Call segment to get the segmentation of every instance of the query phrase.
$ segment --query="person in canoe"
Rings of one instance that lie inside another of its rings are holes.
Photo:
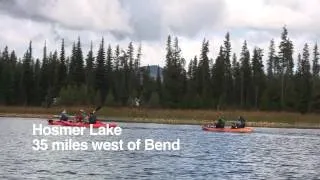
[[[238,116],[240,117],[235,121],[237,122],[233,123],[232,128],[245,128],[245,121],[246,121],[242,116]]]
[[[61,112],[59,120],[60,119],[62,121],[68,121],[69,117],[65,109]]]
[[[89,114],[88,121],[89,119],[89,124],[95,124],[96,122],[96,114],[95,116],[94,112],[92,112]]]
[[[80,122],[84,121],[87,117],[87,115],[85,111],[81,109],[80,108],[78,115],[76,117],[76,121]]]
[[[215,128],[224,128],[225,124],[225,120],[221,117],[220,117],[215,124]]]

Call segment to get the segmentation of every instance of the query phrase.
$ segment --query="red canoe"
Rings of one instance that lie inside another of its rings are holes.
[[[253,128],[252,127],[238,128],[218,128],[212,127],[205,125],[201,127],[203,128],[202,129],[205,131],[220,132],[224,132],[239,133],[248,133],[253,132]]]
[[[64,121],[50,119],[49,121],[48,119],[48,124],[51,125],[69,126],[76,127],[90,127],[90,124],[89,123],[81,122]],[[96,121],[96,123],[91,125],[93,125],[93,128],[106,127],[107,127],[107,125],[110,127],[117,127],[117,124],[112,122],[113,123],[104,123],[100,121]]]

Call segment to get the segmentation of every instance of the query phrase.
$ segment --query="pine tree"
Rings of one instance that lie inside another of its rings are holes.
[[[165,103],[171,103],[169,102],[173,99],[172,96],[174,96],[173,92],[173,84],[174,82],[172,78],[173,76],[174,67],[172,62],[173,60],[172,47],[171,36],[169,35],[167,39],[166,50],[167,51],[166,56],[164,71],[163,73],[164,77],[163,81],[164,97],[163,96]]]
[[[17,105],[22,105],[23,103],[23,93],[21,88],[22,86],[22,77],[23,71],[22,60],[19,58],[16,64],[14,74],[14,104]]]
[[[199,105],[196,101],[196,97],[199,96],[198,91],[200,92],[198,86],[198,81],[197,77],[198,71],[198,63],[197,56],[195,56],[193,60],[192,58],[189,63],[188,72],[187,79],[188,77],[187,87],[187,91],[185,99],[188,108],[189,107],[195,107]]]
[[[106,92],[108,95],[111,90],[113,85],[112,79],[113,81],[113,58],[111,45],[109,45],[107,50],[106,65],[106,78],[107,90],[106,88],[107,92]]]
[[[6,46],[0,56],[0,61],[2,68],[0,75],[0,84],[1,82],[0,89],[0,103],[8,105],[13,103],[14,89],[14,75],[15,61],[16,60],[11,57],[10,58],[8,47]]]
[[[100,96],[102,99],[101,103],[102,102],[103,104],[106,96],[106,78],[105,61],[105,52],[104,45],[104,41],[103,37],[98,51],[98,52],[96,60],[96,71],[95,76],[96,76],[95,80],[95,84],[96,90],[100,92],[101,93]]]
[[[92,47],[92,43],[91,41],[90,49],[87,56],[86,61],[86,69],[85,67],[86,75],[86,84],[87,96],[89,96],[92,98],[89,98],[88,103],[93,103],[94,101],[93,97],[95,92],[94,90],[95,84],[95,77],[94,70],[95,72],[94,65],[94,60]]]
[[[49,69],[48,64],[47,51],[46,42],[45,42],[43,50],[43,55],[41,69],[40,85],[41,87],[41,100],[44,101],[46,96],[47,96],[49,84],[48,80],[49,78]],[[46,102],[45,104],[47,104]]]
[[[19,74],[16,72],[20,70],[18,66],[17,65],[17,57],[14,50],[10,52],[10,65],[9,72],[10,70],[9,76],[7,76],[9,80],[9,83],[7,93],[8,91],[6,103],[12,105],[17,103],[19,96],[20,95],[15,94],[16,90],[16,89],[15,85],[17,84],[15,83],[20,81],[20,79],[15,79],[17,74]]]
[[[211,94],[210,87],[210,79],[209,60],[208,56],[209,50],[209,42],[205,39],[204,38],[202,45],[201,53],[199,63],[199,82],[200,80],[199,89],[199,94],[200,94],[202,99],[206,104],[206,106],[210,106],[211,101],[210,94]]]
[[[129,69],[128,74],[128,87],[129,95],[132,99],[134,95],[134,90],[138,88],[134,86],[137,84],[135,84],[136,80],[136,75],[134,71],[134,48],[132,42],[130,42],[128,46],[127,52],[128,64]]]
[[[305,113],[308,112],[309,109],[311,104],[310,105],[311,99],[311,88],[312,90],[311,74],[310,69],[311,71],[309,59],[310,54],[309,53],[309,49],[308,44],[305,44],[303,49],[303,53],[300,66],[301,68],[297,75],[298,81],[298,88],[297,86],[299,96],[298,107],[298,108],[301,113]]]
[[[116,103],[118,103],[120,100],[120,92],[121,88],[120,86],[121,82],[120,65],[120,49],[119,45],[117,45],[114,53],[113,70],[113,77],[114,77],[112,82],[113,86],[112,88],[113,92],[113,96]]]
[[[237,62],[237,57],[235,53],[234,52],[232,59],[232,66],[233,84],[233,96],[232,96],[234,100],[234,104],[233,105],[239,106],[241,102],[241,74],[240,65],[238,61]]]
[[[140,81],[141,81],[142,77],[140,69],[141,60],[142,52],[141,44],[140,44],[137,51],[136,57],[134,61],[134,73],[135,77],[134,81],[135,91],[137,92],[137,96],[140,96],[142,89]]]
[[[228,32],[225,37],[224,46],[224,67],[225,71],[224,78],[225,78],[224,83],[225,94],[226,98],[226,101],[229,105],[233,101],[232,96],[232,88],[233,90],[232,84],[232,80],[231,63],[231,59],[230,61],[231,55],[231,50],[230,35]]]
[[[172,47],[171,38],[171,36],[168,36],[166,50],[167,48],[166,60],[166,64],[164,68],[163,77],[163,88],[164,92],[163,97],[165,98],[165,102],[168,106],[173,107],[177,107],[179,103],[181,103],[184,97],[186,89],[186,75],[184,67],[185,66],[185,62],[184,58],[181,57],[181,50],[179,46],[179,43],[177,38],[175,38],[174,42]]]
[[[23,71],[21,89],[23,90],[23,94],[22,98],[23,98],[24,105],[31,105],[33,98],[33,89],[34,85],[33,78],[33,72],[32,63],[33,65],[32,58],[32,42],[30,41],[28,50],[27,51],[24,56],[23,61]]]
[[[293,89],[287,87],[291,87],[290,84],[292,79],[293,71],[293,60],[292,56],[293,52],[293,45],[291,41],[288,37],[288,32],[286,28],[287,27],[283,27],[283,31],[281,35],[281,41],[279,47],[279,54],[278,56],[280,64],[280,68],[281,86],[281,108],[284,109],[286,108],[286,92],[292,92]]]
[[[141,62],[142,50],[141,43],[138,48],[137,54],[136,57],[134,64],[134,68],[136,73],[140,72],[139,71],[140,66]]]
[[[71,85],[75,85],[76,83],[76,77],[77,73],[76,75],[77,67],[77,51],[75,43],[73,43],[72,48],[71,56],[69,64],[69,83],[67,84]]]
[[[218,56],[216,59],[215,63],[212,68],[212,87],[214,99],[216,102],[217,108],[219,109],[221,104],[224,99],[224,96],[226,95],[223,94],[224,90],[224,85],[223,87],[224,81],[225,70],[224,61],[224,55],[223,48],[221,45],[220,50]]]
[[[250,55],[249,51],[247,47],[247,43],[245,40],[242,49],[240,60],[241,64],[241,103],[241,107],[245,106],[248,107],[250,106],[251,96],[252,95],[251,92],[251,70],[250,59]]]
[[[83,55],[81,47],[80,37],[79,36],[76,48],[76,54],[75,59],[76,63],[75,64],[76,66],[75,75],[74,79],[77,86],[81,86],[80,85],[85,83],[85,75],[84,64]]]
[[[319,60],[319,53],[317,43],[314,45],[313,52],[312,70],[312,105],[311,103],[312,109],[313,111],[319,109],[320,105],[320,90],[319,92],[320,86],[320,82],[319,73],[320,69]]]
[[[133,71],[134,67],[134,56],[133,52],[134,54],[134,49],[133,44],[131,41],[128,46],[127,54],[129,62],[129,67],[130,71]]]
[[[313,51],[313,62],[312,69],[312,73],[314,77],[319,77],[320,66],[319,63],[319,53],[317,44],[315,44]]]
[[[56,98],[58,96],[60,89],[60,84],[59,79],[60,79],[59,75],[60,67],[60,63],[58,57],[58,52],[55,50],[53,54],[51,65],[51,69],[53,69],[52,80],[52,98]]]
[[[34,73],[34,94],[37,95],[33,97],[35,98],[34,101],[34,105],[38,105],[37,106],[41,105],[41,96],[38,95],[41,94],[41,89],[40,84],[41,72],[40,61],[41,60],[37,59],[35,64]]]
[[[61,92],[60,91],[63,86],[66,86],[67,82],[67,68],[65,56],[64,41],[64,39],[62,39],[60,55],[60,60],[58,74],[58,83],[57,92]]]
[[[252,63],[252,78],[254,90],[254,99],[255,108],[257,109],[259,108],[259,104],[263,89],[264,89],[265,85],[265,75],[263,69],[263,64],[262,60],[263,54],[263,50],[259,48],[255,48],[253,52]]]
[[[269,53],[267,65],[268,65],[267,68],[267,73],[269,78],[273,77],[274,73],[276,72],[275,69],[276,69],[275,66],[275,48],[274,41],[273,38],[270,42],[269,51]]]
[[[119,76],[118,76],[120,81],[119,82],[119,88],[118,86],[119,91],[119,95],[120,101],[123,106],[127,105],[129,98],[130,94],[129,87],[130,71],[128,61],[128,56],[126,52],[122,50],[119,58],[120,60],[120,72],[118,72]]]

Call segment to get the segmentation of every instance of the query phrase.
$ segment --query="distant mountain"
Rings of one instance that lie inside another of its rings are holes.
[[[150,71],[150,76],[155,79],[157,78],[157,74],[158,68],[160,66],[156,65],[149,65]],[[164,68],[160,67],[160,75],[162,81],[163,78],[163,69]],[[148,67],[147,66],[143,66],[140,68],[144,69]]]

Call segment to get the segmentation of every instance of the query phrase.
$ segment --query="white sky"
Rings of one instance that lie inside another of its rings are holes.
[[[210,57],[215,57],[227,31],[230,31],[233,52],[237,53],[238,58],[243,41],[247,40],[250,51],[255,46],[263,48],[265,57],[267,56],[269,42],[273,37],[278,44],[283,25],[288,27],[289,37],[293,40],[295,47],[295,59],[298,51],[300,53],[305,42],[311,47],[320,39],[320,10],[320,1],[316,0],[240,0],[152,0],[137,0],[133,1],[127,0],[43,0],[13,0],[11,1],[0,1],[0,45],[1,51],[7,44],[10,50],[14,49],[21,58],[26,49],[29,41],[33,41],[34,56],[41,59],[44,41],[46,41],[49,50],[60,50],[61,38],[65,38],[67,56],[71,51],[71,44],[80,36],[83,45],[84,57],[86,57],[90,42],[93,41],[95,54],[103,35],[106,43],[114,47],[118,44],[125,49],[129,42],[133,41],[137,48],[140,43],[142,44],[142,65],[151,64],[164,65],[166,39],[169,34],[178,36],[183,56],[188,61],[196,55],[199,56],[201,46],[203,38],[208,39],[210,44]]]

